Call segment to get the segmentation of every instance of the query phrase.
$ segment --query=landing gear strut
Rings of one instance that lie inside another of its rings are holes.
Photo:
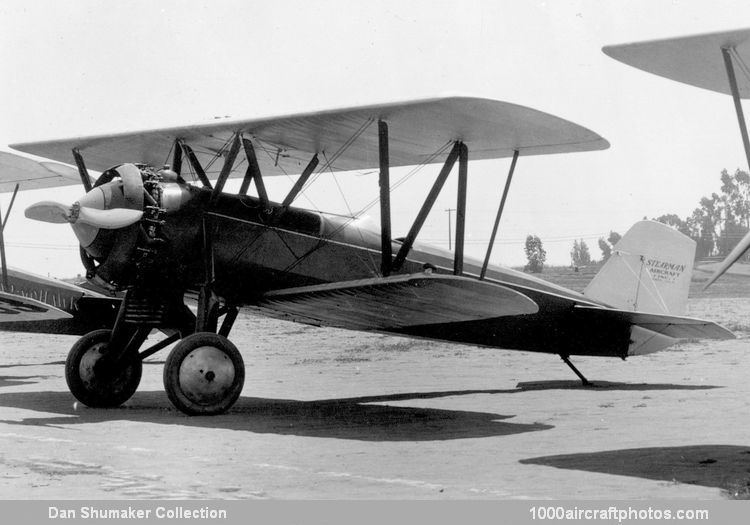
[[[142,360],[183,337],[169,354],[164,367],[163,380],[167,395],[176,408],[189,415],[216,415],[228,410],[237,400],[244,386],[245,372],[243,359],[237,348],[227,339],[237,315],[237,307],[225,305],[217,295],[205,286],[200,295],[197,318],[182,302],[181,295],[170,298],[134,288],[127,292],[113,329],[98,330],[85,335],[73,345],[66,362],[66,379],[70,390],[79,401],[90,407],[98,408],[119,406],[134,394],[140,381],[142,370]],[[139,349],[154,327],[172,333],[164,340],[139,353]],[[217,321],[224,315],[220,328]]]
[[[211,213],[204,213],[199,217],[202,228],[202,252],[197,229],[179,224],[171,229],[169,216],[196,195],[184,186],[175,187],[183,154],[187,153],[199,173],[203,171],[191,151],[178,140],[175,158],[177,173],[166,167],[162,171],[146,165],[125,164],[104,172],[95,184],[123,201],[112,200],[113,209],[120,207],[135,210],[140,218],[118,227],[119,221],[101,222],[101,230],[111,230],[99,240],[99,226],[93,238],[82,243],[81,253],[88,279],[96,281],[113,293],[125,291],[112,330],[98,330],[85,335],[77,341],[69,353],[66,363],[66,379],[71,391],[79,401],[91,407],[115,407],[127,401],[136,391],[141,377],[143,360],[170,345],[179,341],[168,357],[164,370],[164,384],[169,398],[177,408],[188,414],[219,414],[236,403],[244,384],[244,363],[238,350],[227,338],[237,317],[237,304],[218,294],[233,296],[231,285],[217,286],[212,235],[216,230],[211,221]],[[209,212],[220,195],[241,144],[240,135],[236,134],[208,203]],[[184,303],[184,293],[202,283],[196,317]],[[142,351],[141,347],[153,330],[161,331],[168,337]],[[73,150],[87,193],[92,190],[81,155]],[[198,272],[197,261],[184,261],[193,255],[202,255],[203,277]],[[211,187],[207,178],[203,177],[206,186]]]

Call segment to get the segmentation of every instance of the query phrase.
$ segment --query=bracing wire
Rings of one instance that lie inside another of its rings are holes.
[[[743,73],[746,79],[750,80],[750,69],[739,54],[735,47],[730,48],[730,52],[735,61],[739,68]]]
[[[333,165],[338,159],[368,128],[374,121],[374,118],[367,118],[360,126],[333,154],[329,159],[327,159],[325,164],[319,168],[314,176],[303,186],[302,190],[303,192],[310,187],[321,174],[325,172],[333,169]]]
[[[289,265],[282,271],[285,273],[290,271],[305,259],[325,245],[326,241],[332,238],[354,221],[358,219],[363,213],[379,202],[379,198],[377,198],[367,205],[355,215],[347,218],[341,225],[331,232],[325,237],[321,237],[317,244],[306,253]],[[411,177],[429,164],[453,143],[449,140],[445,145],[441,146],[436,152],[431,155],[421,164],[416,166],[388,190],[392,193],[396,188],[405,182]]]
[[[275,157],[268,148],[264,144],[266,142],[256,137],[254,137],[255,142],[259,145],[261,149],[270,159],[275,161]],[[311,206],[314,210],[320,211],[319,209],[305,193],[301,191],[300,194]],[[277,166],[292,183],[294,183],[294,180],[290,174],[279,164]]]
[[[333,170],[331,168],[330,173],[341,196],[348,211],[350,216],[353,216],[353,213],[345,194]],[[368,260],[372,267],[372,268],[377,269],[377,264],[373,258],[371,253],[367,251]],[[363,245],[365,245],[364,237],[360,228],[356,228]],[[327,157],[323,151],[324,156],[326,163],[330,168],[331,164],[328,160]],[[338,228],[337,231],[338,231],[342,228]],[[361,261],[365,259],[360,258]],[[348,224],[351,221],[347,221]]]
[[[333,238],[346,227],[359,218],[379,202],[379,198],[375,198],[358,211],[354,213],[333,171],[334,164],[353,143],[365,132],[375,119],[368,117],[355,131],[329,158],[323,150],[324,163],[303,187],[300,193],[312,206],[316,210],[321,211],[306,194],[306,190],[325,172],[330,172],[347,208],[349,215],[340,225],[319,240],[314,247],[298,258],[282,271],[285,273],[290,271],[304,260],[322,247],[329,240]],[[416,166],[392,185],[388,191],[392,192],[402,185],[451,146],[452,142],[448,141],[420,164]],[[215,163],[229,147],[234,137],[224,143],[220,149],[214,154],[204,168],[207,174]],[[254,137],[255,141],[266,155],[275,162],[275,157],[263,140]],[[247,243],[239,253],[245,252],[263,236],[258,234]],[[193,181],[198,177],[189,161],[187,165]],[[291,180],[293,180],[282,166],[278,165],[279,169]],[[370,262],[375,268],[377,266],[370,253],[369,256]],[[174,143],[168,154],[168,159],[174,147]],[[358,230],[363,241],[362,232]]]

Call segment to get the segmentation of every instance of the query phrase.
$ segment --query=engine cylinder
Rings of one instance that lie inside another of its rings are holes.
[[[187,185],[173,182],[164,182],[160,183],[161,193],[161,198],[160,207],[165,210],[166,213],[172,213],[178,210],[193,197]]]

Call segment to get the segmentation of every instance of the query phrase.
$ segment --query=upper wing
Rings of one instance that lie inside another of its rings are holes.
[[[38,162],[34,160],[11,153],[0,151],[0,192],[11,191],[17,183],[21,184],[23,189],[36,189],[49,187],[82,184],[77,169],[71,166],[47,161]]]
[[[267,313],[287,315],[302,322],[362,330],[384,330],[424,325],[495,318],[504,316],[537,313],[538,306],[525,295],[503,286],[464,277],[445,275],[417,274],[377,278],[280,290],[265,294],[258,306]]]
[[[209,124],[19,144],[10,146],[18,150],[61,161],[69,161],[73,147],[80,150],[90,168],[101,171],[123,162],[141,162],[157,166],[170,162],[174,141],[179,138],[192,147],[204,168],[222,151],[236,131],[255,141],[257,158],[264,175],[300,173],[314,153],[326,154],[320,161],[325,168],[340,170],[370,169],[379,166],[377,119],[388,122],[390,163],[392,167],[443,161],[434,154],[453,140],[467,143],[471,160],[509,157],[517,149],[524,155],[533,155],[606,149],[609,143],[594,132],[568,121],[527,107],[494,100],[464,97],[449,97],[248,120],[226,120]],[[244,174],[243,162],[236,162],[233,175]],[[214,174],[220,167],[214,165]]]
[[[609,46],[603,48],[604,53],[615,59],[639,69],[677,81],[726,94],[731,94],[721,48],[728,48],[744,67],[745,75],[736,75],[741,98],[750,98],[750,76],[748,76],[747,65],[750,61],[750,29],[739,30]]]

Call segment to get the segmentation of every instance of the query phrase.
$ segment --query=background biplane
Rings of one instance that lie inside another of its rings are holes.
[[[10,268],[7,263],[4,234],[17,192],[21,184],[27,189],[36,189],[71,184],[80,184],[80,179],[75,169],[62,164],[51,162],[39,162],[6,152],[0,152],[0,192],[12,191],[12,197],[4,218],[0,216],[0,329],[10,331],[22,331],[82,335],[93,330],[112,326],[119,306],[120,301],[91,289],[33,274],[22,269]]]
[[[488,264],[515,167],[520,156],[599,150],[609,146],[601,136],[568,121],[523,106],[487,99],[451,97],[252,120],[223,121],[211,124],[12,145],[16,150],[63,162],[74,159],[87,194],[71,205],[47,201],[26,208],[27,217],[54,223],[71,223],[82,247],[81,254],[89,281],[112,293],[125,292],[113,327],[84,335],[71,349],[66,364],[66,378],[73,395],[92,407],[117,406],[137,390],[144,358],[176,341],[164,367],[164,385],[172,404],[188,414],[218,414],[233,405],[244,386],[244,366],[241,354],[227,338],[240,308],[299,322],[512,349],[557,354],[587,383],[568,358],[573,355],[625,357],[656,351],[683,337],[731,338],[733,334],[714,323],[681,316],[686,302],[695,246],[690,239],[661,224],[647,221],[636,224],[615,247],[615,253],[582,295],[519,272]],[[354,218],[299,209],[291,205],[317,172],[379,169],[380,231],[367,230]],[[470,159],[512,158],[484,261],[464,257],[466,197]],[[443,166],[405,237],[391,238],[390,167],[442,162]],[[454,253],[419,244],[417,236],[454,165],[459,164]],[[277,203],[268,196],[263,178],[277,173],[301,173],[292,190]],[[170,335],[148,349],[139,349],[155,327]],[[231,176],[243,177],[237,194],[222,191]],[[197,315],[184,305],[184,295],[197,291]],[[86,166],[102,172],[93,185]],[[255,155],[259,144],[277,155]],[[246,194],[253,183],[257,196]]]
[[[746,158],[750,167],[750,140],[741,100],[750,98],[750,29],[736,30],[608,46],[602,48],[605,54],[626,64],[657,75],[690,85],[732,96]],[[750,247],[750,232],[735,247],[715,270],[705,287],[709,286],[728,270]]]

